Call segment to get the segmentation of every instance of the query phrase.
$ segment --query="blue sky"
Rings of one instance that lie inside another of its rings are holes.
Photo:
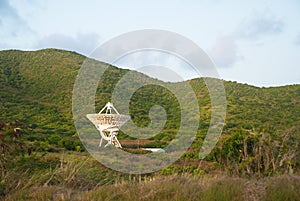
[[[88,55],[100,44],[122,33],[140,29],[163,29],[178,33],[191,39],[207,52],[217,65],[217,69],[222,79],[236,81],[257,86],[277,86],[289,84],[300,84],[300,0],[270,0],[266,1],[258,0],[247,1],[229,0],[193,0],[181,1],[177,0],[151,1],[140,1],[136,0],[118,1],[114,0],[110,1],[89,0],[85,1],[69,0],[0,0],[0,49],[14,49],[31,50],[52,47],[76,51],[83,54]]]

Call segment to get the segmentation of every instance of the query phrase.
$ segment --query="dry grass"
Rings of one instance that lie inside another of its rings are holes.
[[[267,201],[295,201],[300,200],[300,176],[289,176],[285,175],[278,178],[273,178],[269,180],[266,186],[266,192],[264,195],[262,200]]]
[[[5,200],[9,201],[18,200],[34,200],[38,201],[49,200],[81,200],[85,201],[94,200],[180,200],[188,201],[191,200],[203,201],[220,200],[229,201],[240,200],[251,201],[290,200],[295,201],[300,200],[300,176],[292,175],[285,175],[273,177],[257,178],[250,178],[229,177],[223,172],[216,172],[208,174],[194,175],[185,173],[163,176],[158,173],[146,176],[137,176],[127,175],[112,171],[104,167],[87,155],[65,154],[50,154],[37,161],[30,160],[22,161],[23,166],[18,166],[12,171],[7,176],[5,185],[8,189]],[[44,165],[53,162],[54,166],[50,167]]]
[[[91,190],[81,191],[77,189],[60,186],[35,187],[25,190],[18,191],[6,197],[6,201],[21,200],[35,200],[39,201],[54,200],[80,200],[84,201],[113,200],[151,200],[155,201],[173,200],[222,201],[238,201],[242,200],[249,201],[261,201],[278,200],[282,201],[287,200],[295,201],[300,200],[300,196],[299,192],[300,186],[300,177],[288,175],[270,178],[266,178],[257,180],[250,180],[238,178],[233,178],[225,176],[211,176],[193,177],[186,175],[180,176],[157,176],[141,182],[134,182],[124,181],[114,184],[103,185]]]

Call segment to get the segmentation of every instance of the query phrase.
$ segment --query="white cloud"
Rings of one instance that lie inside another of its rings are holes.
[[[233,35],[219,35],[216,39],[215,43],[212,48],[208,52],[210,56],[215,63],[217,67],[231,67],[239,58],[237,51],[237,46],[235,38],[234,39]]]
[[[92,33],[79,33],[74,37],[73,37],[58,33],[57,33],[49,35],[43,38],[38,42],[36,47],[39,48],[50,48],[48,47],[55,48],[64,49],[74,51],[76,51],[83,54],[88,55],[99,45],[100,38],[98,34]]]
[[[300,45],[300,33],[296,36],[295,43],[296,45]]]
[[[285,25],[283,21],[267,12],[263,13],[256,12],[244,20],[242,22],[232,34],[223,35],[219,35],[216,40],[213,46],[209,51],[210,56],[214,61],[218,67],[232,67],[235,63],[239,59],[243,58],[238,51],[238,47],[237,43],[240,41],[250,41],[252,45],[260,46],[264,44],[265,37],[271,36],[282,33]],[[299,38],[299,45],[300,43],[300,36]]]
[[[140,50],[142,51],[133,52],[122,57],[117,61],[114,65],[125,68],[127,68],[141,72],[151,77],[170,82],[175,82],[182,81],[187,78],[191,76],[188,72],[190,72],[189,67],[181,58],[179,58],[172,54],[165,52],[154,50],[148,51],[150,50]]]
[[[17,11],[10,5],[8,0],[1,0],[0,3],[0,48],[10,47],[11,48],[19,48],[28,47],[30,44],[31,39],[34,38],[35,34],[24,20],[19,16]],[[26,38],[26,40],[23,39]]]
[[[281,33],[284,29],[285,24],[284,23],[281,19],[277,18],[270,14],[268,12],[264,13],[255,12],[250,18],[244,20],[238,27],[236,31],[236,37],[242,39],[255,40],[261,37],[273,35]]]

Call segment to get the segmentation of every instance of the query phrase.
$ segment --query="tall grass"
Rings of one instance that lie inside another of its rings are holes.
[[[264,201],[299,201],[300,199],[300,177],[298,176],[283,176],[281,177],[276,179],[272,179],[267,183],[269,183],[266,188],[266,192],[262,199]]]
[[[241,179],[225,178],[220,179],[212,178],[208,179],[196,177],[186,176],[170,176],[166,177],[159,177],[152,181],[137,183],[127,183],[103,187],[91,192],[86,192],[85,200],[134,200],[151,200],[155,201],[166,200],[179,200],[212,201],[214,200],[219,201],[226,201],[243,200],[243,185],[245,181]],[[208,182],[205,183],[200,180],[204,179]]]
[[[144,176],[136,176],[123,174],[109,170],[101,165],[90,157],[83,155],[73,155],[71,154],[59,155],[52,154],[39,159],[33,158],[28,158],[16,163],[10,170],[2,185],[3,191],[6,196],[1,198],[9,201],[18,200],[22,201],[29,200],[43,201],[50,200],[81,200],[85,201],[96,200],[156,200],[213,201],[233,201],[237,200],[254,201],[279,201],[283,200],[300,201],[300,176],[292,175],[286,175],[274,177],[254,178],[240,178],[227,176],[221,172],[210,174],[192,174],[184,173],[180,174],[162,175],[160,173]]]
[[[80,200],[84,201],[113,200],[135,200],[144,201],[148,200],[155,201],[180,200],[189,201],[232,201],[239,200],[251,201],[255,200],[264,201],[296,201],[300,200],[300,177],[294,176],[284,176],[269,178],[265,178],[258,180],[253,179],[249,180],[239,178],[203,176],[199,177],[185,176],[187,175],[176,176],[157,176],[149,180],[139,182],[125,181],[115,184],[108,184],[89,190],[82,190],[61,185],[43,187],[43,186],[20,190],[6,196],[5,200],[9,201],[20,200],[20,201],[27,200],[39,201],[54,200]],[[253,194],[249,193],[250,190]]]

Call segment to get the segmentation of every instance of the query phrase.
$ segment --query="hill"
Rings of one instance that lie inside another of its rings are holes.
[[[100,164],[87,153],[78,137],[73,121],[72,112],[72,98],[73,86],[80,67],[87,58],[74,52],[52,49],[45,49],[37,51],[20,51],[16,50],[0,51],[0,163],[1,167],[0,186],[0,199],[3,195],[8,200],[46,200],[53,199],[66,200],[70,199],[87,200],[108,199],[167,200],[171,199],[204,200],[220,199],[233,200],[280,200],[284,199],[297,200],[300,193],[294,189],[299,189],[300,145],[300,85],[292,85],[279,87],[261,88],[233,82],[223,81],[226,90],[227,106],[226,122],[219,142],[212,152],[203,160],[199,160],[199,151],[210,123],[211,111],[210,97],[204,81],[200,78],[185,81],[194,89],[202,115],[191,118],[200,119],[199,127],[196,138],[188,151],[174,164],[155,173],[143,175],[130,175],[110,170]],[[125,151],[141,154],[146,153],[137,148],[144,147],[165,147],[174,137],[180,125],[180,106],[174,95],[168,90],[158,85],[148,85],[137,90],[130,101],[130,115],[134,122],[142,128],[150,123],[149,111],[152,106],[157,105],[164,107],[168,117],[165,126],[159,134],[147,140],[137,140],[123,133],[119,135]],[[98,84],[95,100],[96,110],[102,108],[112,95],[112,90],[123,76],[130,72],[132,77],[127,86],[134,87],[140,80],[159,83],[163,82],[139,73],[110,66]],[[91,61],[101,69],[108,64],[93,60]],[[165,83],[175,88],[185,83]],[[295,174],[279,176],[275,175],[286,173]],[[184,98],[187,104],[190,99]],[[265,176],[276,176],[276,177],[265,178]],[[123,110],[118,104],[117,109]]]
[[[12,50],[0,52],[0,57],[1,115],[3,119],[8,121],[18,119],[29,124],[37,124],[39,128],[53,131],[66,135],[71,134],[69,130],[75,131],[72,127],[71,100],[74,81],[83,62],[87,58],[74,52],[52,49],[47,49],[36,51],[22,51]],[[267,130],[271,132],[284,130],[296,125],[299,120],[299,115],[300,109],[299,107],[300,85],[293,85],[280,87],[262,88],[231,82],[224,81],[227,96],[228,106],[228,111],[225,132],[232,128],[241,127],[246,129]],[[115,67],[111,67],[101,83],[99,83],[97,108],[101,108],[110,97],[113,86],[128,70],[119,69]],[[201,106],[206,106],[209,101],[207,90],[201,78],[188,81],[195,89],[197,84],[198,88],[196,91]],[[156,90],[162,95],[161,102],[167,102],[168,92],[161,89],[154,89],[150,87],[145,89],[138,91],[136,100],[147,105],[149,94]],[[144,79],[152,79],[135,72]],[[100,66],[106,64],[98,62]]]
[[[0,52],[0,108],[2,121],[7,122],[18,120],[28,125],[34,131],[27,139],[32,142],[46,142],[39,149],[48,150],[52,148],[63,147],[70,150],[75,150],[79,147],[84,150],[77,137],[72,118],[72,96],[73,86],[79,69],[86,58],[74,52],[52,49],[34,51],[27,51],[9,50]],[[229,161],[224,161],[224,157],[231,161],[240,156],[240,160],[252,160],[260,146],[256,143],[269,136],[271,138],[269,146],[273,148],[273,144],[283,144],[288,135],[289,143],[299,139],[300,105],[300,85],[292,85],[279,87],[261,88],[233,82],[224,81],[227,99],[227,115],[226,122],[219,145],[206,160],[215,161],[221,164],[228,165]],[[130,113],[134,122],[140,126],[147,126],[150,121],[148,114],[150,108],[156,104],[163,106],[167,113],[168,119],[164,128],[157,136],[150,138],[150,145],[163,148],[175,135],[180,123],[179,103],[171,92],[159,86],[152,85],[143,87],[135,92],[130,103]],[[202,78],[187,81],[195,91],[201,111],[200,122],[198,134],[190,150],[185,156],[196,159],[198,155],[198,150],[209,127],[211,107],[209,93]],[[120,78],[130,71],[110,66],[99,83],[96,96],[96,107],[98,111],[106,102],[110,100],[112,90]],[[152,78],[137,72],[132,72],[136,80],[151,80]],[[287,157],[286,162],[297,166],[295,158]],[[232,152],[232,160],[228,156],[229,150],[224,152],[226,145]],[[119,139],[134,139],[121,133]],[[105,63],[94,61],[100,68],[104,68]],[[132,80],[130,84],[134,86],[136,81]],[[181,83],[174,83],[170,85],[178,85]],[[291,148],[298,146],[294,143]],[[250,171],[247,164],[245,168]],[[273,162],[269,161],[268,166]]]

